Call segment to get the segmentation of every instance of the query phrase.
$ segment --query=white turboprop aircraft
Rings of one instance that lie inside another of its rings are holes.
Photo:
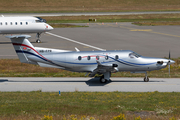
[[[26,63],[38,65],[42,67],[49,67],[62,69],[77,72],[83,72],[90,73],[88,76],[93,77],[97,74],[102,75],[100,79],[100,83],[104,83],[110,80],[111,74],[112,73],[124,71],[129,71],[133,73],[145,73],[145,76],[144,81],[148,83],[149,79],[147,75],[147,71],[159,70],[166,67],[167,66],[169,66],[169,72],[170,70],[170,65],[176,62],[170,59],[170,52],[169,55],[169,59],[159,58],[145,57],[138,54],[130,50],[105,51],[78,51],[80,50],[75,51],[59,50],[48,48],[43,48],[35,47],[28,41],[29,35],[21,35],[17,36],[6,36],[11,39],[12,43],[17,54],[19,58],[22,63]]]
[[[44,32],[45,32],[49,31],[53,29],[54,28],[50,26],[50,25],[46,23],[46,20],[39,17],[32,17],[28,16],[18,17],[6,17],[2,16],[1,18],[0,16],[0,34],[14,34],[31,33],[37,33],[37,37],[38,39],[36,41],[37,43],[41,42],[39,38],[41,33]]]

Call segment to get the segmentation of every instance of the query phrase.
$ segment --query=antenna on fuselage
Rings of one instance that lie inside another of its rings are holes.
[[[80,50],[79,49],[75,47],[75,49],[78,53]]]

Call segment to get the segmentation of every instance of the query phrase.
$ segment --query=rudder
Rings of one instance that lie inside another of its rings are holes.
[[[11,39],[12,43],[17,54],[21,62],[24,63],[37,64],[31,61],[29,61],[27,56],[29,55],[29,51],[32,49],[34,49],[34,46],[28,41],[30,40],[26,39],[32,37],[28,35],[16,35],[12,36],[6,36],[6,37]],[[35,52],[34,54],[36,54]]]

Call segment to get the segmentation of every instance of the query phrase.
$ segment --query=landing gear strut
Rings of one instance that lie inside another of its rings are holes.
[[[145,73],[144,82],[149,82],[149,79],[147,75],[147,72]]]
[[[41,33],[37,33],[36,37],[39,39],[36,40],[36,43],[40,43],[41,42],[40,38],[39,40]]]

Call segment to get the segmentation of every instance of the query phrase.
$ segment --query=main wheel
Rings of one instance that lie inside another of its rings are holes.
[[[149,82],[149,78],[148,77],[144,77],[144,82]]]
[[[100,77],[100,82],[102,83],[106,83],[107,81],[108,80],[104,79],[104,75]]]
[[[39,38],[38,40],[37,38],[36,43],[40,43],[41,42]]]

